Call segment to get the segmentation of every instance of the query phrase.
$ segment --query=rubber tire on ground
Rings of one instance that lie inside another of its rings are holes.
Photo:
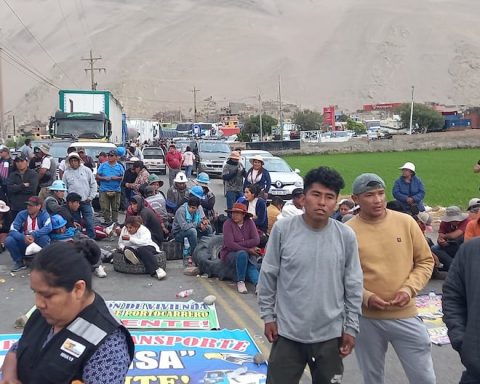
[[[146,274],[145,266],[141,262],[135,265],[129,263],[121,252],[114,252],[113,257],[113,266],[114,270],[121,273],[134,274]],[[166,265],[167,261],[165,252],[161,251],[155,255],[157,266],[165,270],[166,272]]]
[[[198,243],[192,256],[194,262],[199,268],[201,274],[206,274],[210,277],[217,277],[221,280],[227,279],[232,280],[235,278],[236,273],[234,265],[229,265],[223,262],[219,257],[219,253],[223,245],[223,235],[214,235],[202,237]]]
[[[162,242],[161,245],[161,250],[165,252],[167,261],[168,260],[179,260],[183,259],[183,244],[178,242],[173,239],[174,240]]]

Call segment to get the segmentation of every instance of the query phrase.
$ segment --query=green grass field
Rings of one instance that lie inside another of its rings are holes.
[[[310,169],[324,165],[331,167],[340,172],[344,179],[346,186],[341,194],[350,194],[353,180],[361,173],[370,172],[376,173],[382,177],[386,183],[388,200],[392,199],[391,191],[395,180],[399,177],[401,172],[398,168],[407,161],[411,161],[416,165],[417,175],[424,183],[426,192],[425,203],[430,206],[442,206],[457,205],[466,210],[469,198],[480,197],[480,174],[473,174],[473,166],[480,158],[480,150],[472,149],[457,149],[455,150],[444,150],[374,153],[329,154],[323,155],[284,156],[291,167],[300,169],[303,177]]]

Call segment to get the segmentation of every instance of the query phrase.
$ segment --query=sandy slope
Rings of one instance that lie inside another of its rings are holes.
[[[282,77],[283,99],[305,106],[318,108],[331,103],[354,110],[365,103],[409,100],[411,86],[415,84],[417,100],[480,105],[480,39],[480,25],[477,21],[480,5],[479,0],[341,0],[335,1],[313,0],[60,0],[9,0],[24,21],[65,71],[70,79],[56,66],[26,33],[4,4],[0,4],[1,41],[7,48],[21,55],[47,75],[61,88],[89,88],[89,79],[83,72],[84,64],[79,59],[87,56],[91,47],[105,59],[100,64],[108,69],[107,74],[96,75],[100,87],[113,90],[131,116],[149,116],[157,110],[179,108],[188,111],[191,105],[193,84],[200,89],[199,100],[212,95],[217,101],[234,100],[255,103],[253,96],[261,92],[264,99],[276,97],[278,75]],[[18,121],[45,117],[57,108],[56,89],[36,83],[8,64],[4,63],[6,110],[16,107]]]

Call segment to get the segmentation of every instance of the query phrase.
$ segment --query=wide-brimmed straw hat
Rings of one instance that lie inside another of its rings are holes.
[[[224,212],[231,213],[235,212],[242,213],[248,217],[252,217],[252,214],[248,212],[247,206],[246,206],[243,204],[239,203],[235,203],[231,209],[224,210],[226,211]]]
[[[465,213],[462,213],[461,209],[457,206],[450,206],[446,208],[445,214],[442,218],[441,216],[441,221],[446,222],[462,221],[466,219],[469,215]]]
[[[255,160],[256,161],[260,161],[262,164],[262,165],[264,164],[264,160],[262,156],[260,155],[256,155],[249,159],[250,163],[253,164]]]

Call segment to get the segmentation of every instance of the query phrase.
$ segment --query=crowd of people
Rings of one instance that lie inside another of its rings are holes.
[[[97,369],[115,376],[124,374],[132,358],[132,344],[129,332],[106,316],[103,299],[91,289],[91,271],[102,277],[107,276],[101,265],[100,251],[93,240],[108,227],[119,235],[118,248],[130,264],[143,263],[147,274],[161,280],[167,273],[155,263],[155,256],[167,239],[188,245],[189,251],[184,265],[189,265],[199,239],[216,233],[224,233],[220,257],[225,267],[234,269],[237,291],[242,294],[248,293],[247,282],[253,285],[268,341],[273,343],[268,366],[268,383],[298,383],[308,363],[314,384],[342,382],[344,358],[356,350],[356,357],[365,383],[384,383],[385,356],[389,343],[394,347],[410,383],[436,383],[429,334],[417,315],[415,298],[436,271],[449,271],[444,288],[444,313],[453,347],[459,352],[466,369],[460,383],[469,384],[480,382],[480,359],[475,352],[480,336],[475,327],[480,319],[477,310],[469,302],[477,297],[479,263],[476,256],[480,232],[480,199],[470,199],[467,215],[455,206],[447,207],[439,228],[436,245],[425,234],[433,222],[424,205],[425,189],[413,163],[407,162],[400,167],[401,174],[392,187],[393,202],[386,202],[386,184],[380,176],[372,173],[361,174],[353,181],[351,198],[338,200],[345,181],[338,172],[328,167],[313,168],[305,177],[303,188],[295,188],[288,203],[275,196],[267,203],[272,180],[261,156],[252,157],[250,167],[246,167],[239,151],[231,152],[222,172],[227,204],[226,216],[215,211],[215,199],[208,174],[200,173],[192,179],[189,149],[183,154],[171,143],[166,158],[170,184],[164,194],[163,183],[157,176],[149,173],[134,147],[115,149],[105,155],[94,176],[83,151],[70,149],[57,179],[55,162],[44,144],[35,155],[27,143],[15,159],[9,159],[9,151],[0,150],[1,164],[0,244],[9,251],[14,262],[13,273],[25,269],[25,258],[35,252],[31,280],[37,299],[37,310],[28,323],[22,338],[7,354],[3,371],[5,377],[28,380],[33,373],[28,368],[33,355],[23,353],[27,343],[41,348],[39,335],[51,338],[55,333],[71,338],[73,333],[64,327],[84,312],[95,325],[99,315],[106,317],[101,323],[106,339],[105,343],[91,348],[90,359],[84,360],[71,373],[70,379],[80,379],[85,375],[94,375]],[[70,313],[47,313],[50,290],[56,290],[70,298],[77,297]],[[97,367],[96,354],[108,353],[117,347],[115,373],[107,366]],[[103,220],[99,227],[95,223],[92,202],[98,192]],[[37,375],[46,375],[47,361],[40,360]],[[72,252],[72,258],[59,260],[59,250]],[[122,205],[126,213],[125,223],[117,223]],[[61,268],[68,270],[66,278],[58,279]],[[27,367],[19,377],[17,366]]]

